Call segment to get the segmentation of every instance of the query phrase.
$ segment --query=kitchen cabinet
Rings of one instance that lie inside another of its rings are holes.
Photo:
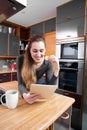
[[[43,35],[43,22],[41,23],[39,23],[35,25],[31,26],[31,30],[30,33],[31,37],[33,35]]]
[[[78,0],[80,1],[76,0],[72,0],[74,1],[71,1],[59,7],[57,7],[57,18],[56,22],[57,36],[56,34],[57,39],[63,39],[67,38],[76,37],[83,36],[84,34],[84,26],[85,10],[85,0]]]
[[[0,56],[17,56],[19,53],[19,38],[16,36],[11,34],[5,33],[0,33]]]
[[[79,17],[79,18],[72,20],[70,20],[70,21],[58,24],[57,25],[57,26],[56,31],[57,29],[56,38],[58,39],[62,39],[73,38],[77,37],[84,36],[84,17]]]
[[[31,32],[30,30],[31,34],[30,32],[31,36],[36,34],[40,35],[44,35],[46,33],[56,31],[56,18],[52,18],[52,19],[47,20],[43,22],[36,24],[32,26],[31,27]]]
[[[9,36],[9,42],[8,40],[9,48],[9,55],[14,56],[18,56],[19,54],[19,37],[11,34]]]
[[[58,7],[57,8],[57,24],[69,21],[69,20],[73,20],[76,19],[85,15],[85,0],[78,0],[80,1],[76,0],[73,0],[65,4]]]
[[[0,83],[5,82],[11,81],[11,73],[2,73],[4,74],[0,74]]]
[[[44,33],[53,32],[51,31],[56,31],[56,18],[55,18],[48,20],[44,22]]]
[[[82,95],[81,95],[67,91],[59,89],[58,90],[57,88],[56,93],[60,93],[60,94],[74,98],[75,100],[74,104],[72,106],[72,110],[71,123],[71,127],[75,129],[76,130],[82,130],[82,121],[81,123],[82,115]],[[78,117],[78,118],[77,119],[77,117]]]
[[[46,55],[48,56],[57,54],[56,53],[56,32],[54,31],[55,32],[45,33],[44,35],[46,43]]]
[[[2,56],[8,55],[8,35],[4,33],[0,33],[0,56],[1,56],[4,55]]]
[[[17,72],[12,72],[11,75],[11,81],[17,80]]]
[[[12,81],[17,80],[17,72],[11,72],[13,71],[6,73],[0,73],[0,83]]]

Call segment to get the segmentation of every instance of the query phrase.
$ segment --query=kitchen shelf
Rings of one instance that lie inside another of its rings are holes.
[[[10,58],[14,58],[14,59],[18,56],[0,56],[0,60],[1,59],[5,58],[3,59],[7,58],[5,59]]]

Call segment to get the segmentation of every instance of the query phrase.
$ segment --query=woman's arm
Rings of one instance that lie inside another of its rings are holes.
[[[52,64],[54,77],[55,75],[57,77],[59,73],[60,68],[59,67],[59,63],[58,58],[54,55],[52,55],[48,57],[48,62],[49,60]]]
[[[59,72],[59,62],[56,56],[52,55],[50,57],[49,55],[48,61],[50,61],[48,65],[47,74],[46,73],[47,77],[47,84],[51,84],[56,85],[57,83]]]

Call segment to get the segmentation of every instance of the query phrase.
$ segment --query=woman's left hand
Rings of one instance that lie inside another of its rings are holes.
[[[23,93],[23,97],[26,102],[30,104],[32,104],[36,102],[38,100],[36,99],[41,99],[42,98],[39,94],[31,93],[32,94],[28,93]]]
[[[54,55],[52,55],[48,57],[48,60],[52,63],[53,67],[53,72],[55,76],[58,76],[59,72],[59,63],[58,58]]]

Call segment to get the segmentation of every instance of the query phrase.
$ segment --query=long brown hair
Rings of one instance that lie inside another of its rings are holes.
[[[38,35],[34,35],[34,36],[30,38],[28,45],[27,50],[25,51],[23,64],[21,73],[22,75],[22,77],[26,85],[26,87],[29,91],[30,89],[30,84],[32,83],[36,83],[36,71],[34,67],[34,61],[31,56],[30,51],[32,44],[32,43],[36,41],[36,42],[43,41],[46,48],[45,40],[44,37]]]

